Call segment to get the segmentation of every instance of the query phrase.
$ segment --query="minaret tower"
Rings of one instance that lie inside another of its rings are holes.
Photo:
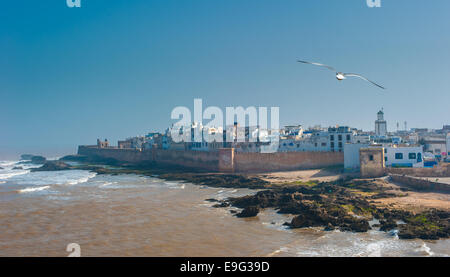
[[[377,119],[375,122],[375,132],[377,136],[386,136],[387,132],[387,123],[384,119],[384,113],[382,108],[377,114]]]

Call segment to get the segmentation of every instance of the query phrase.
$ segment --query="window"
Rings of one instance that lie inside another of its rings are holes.
[[[339,148],[342,148],[342,142],[339,142],[338,146],[339,144]]]
[[[338,135],[338,140],[341,141],[342,141],[342,135]]]
[[[315,143],[315,147],[319,146],[317,145],[319,144]]]
[[[331,148],[334,148],[334,142],[331,142],[330,146],[331,144]]]
[[[347,141],[350,141],[351,140],[351,136],[349,135],[346,136]]]
[[[409,153],[408,158],[410,159],[414,159],[414,161],[417,157],[416,153]]]
[[[374,160],[374,156],[373,155],[369,155],[369,160],[372,161]]]
[[[389,161],[388,160],[388,157],[385,157],[385,162]]]
[[[403,159],[403,153],[395,153],[395,159],[399,160]]]
[[[321,146],[326,147],[327,145],[327,143],[322,143]]]
[[[384,148],[384,153],[387,153],[387,148]]]
[[[330,135],[330,141],[334,141],[334,135]]]
[[[423,154],[419,153],[417,155],[417,161],[418,163],[422,162],[422,155]]]

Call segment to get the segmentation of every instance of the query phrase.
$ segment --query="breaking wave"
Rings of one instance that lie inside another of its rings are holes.
[[[46,190],[50,188],[50,186],[44,186],[42,187],[33,187],[27,188],[20,190],[19,189],[19,193],[27,193],[41,191]]]

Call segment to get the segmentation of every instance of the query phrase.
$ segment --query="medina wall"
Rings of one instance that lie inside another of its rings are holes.
[[[234,160],[234,172],[264,172],[289,171],[307,169],[315,169],[333,166],[343,166],[344,162],[344,158],[343,153],[339,152],[287,152],[265,153],[242,153],[236,152]]]
[[[189,151],[155,149],[143,150],[111,148],[100,148],[93,146],[79,146],[77,154],[91,157],[95,157],[103,159],[112,159],[121,163],[140,164],[155,162],[162,165],[166,165],[179,166],[187,168],[208,170],[213,171],[219,171],[219,161],[217,152]]]
[[[343,152],[308,152],[244,153],[235,152],[233,148],[220,149],[217,151],[186,151],[155,149],[145,150],[110,148],[99,148],[95,146],[79,146],[78,154],[81,155],[106,159],[112,159],[122,163],[139,164],[153,162],[163,165],[170,165],[201,170],[230,173],[235,172],[245,173],[256,172],[288,171],[306,169],[315,169],[333,166],[343,166],[344,160]]]

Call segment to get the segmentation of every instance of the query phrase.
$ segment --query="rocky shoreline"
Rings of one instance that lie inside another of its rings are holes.
[[[393,193],[388,189],[373,180],[361,180],[349,178],[330,182],[302,182],[274,184],[255,177],[231,174],[220,174],[188,171],[181,168],[163,167],[150,164],[137,166],[121,164],[116,161],[97,160],[77,155],[64,157],[58,161],[48,161],[41,167],[32,171],[50,171],[79,169],[88,170],[101,174],[135,174],[147,176],[152,176],[171,181],[180,181],[213,187],[236,188],[244,188],[261,190],[254,195],[232,198],[221,201],[213,199],[206,199],[211,202],[218,202],[212,207],[221,208],[232,206],[243,210],[239,212],[234,212],[236,217],[256,217],[260,211],[267,208],[275,209],[280,214],[293,214],[292,220],[284,224],[290,228],[297,228],[320,227],[327,231],[335,230],[357,232],[366,232],[374,227],[386,232],[397,230],[399,239],[411,239],[418,238],[428,240],[434,240],[450,237],[450,212],[442,210],[432,209],[418,213],[406,210],[382,207],[377,206],[374,199],[403,197],[407,195],[407,190],[403,190]],[[374,219],[378,220],[380,224],[369,224]],[[70,166],[68,162],[77,162]]]

